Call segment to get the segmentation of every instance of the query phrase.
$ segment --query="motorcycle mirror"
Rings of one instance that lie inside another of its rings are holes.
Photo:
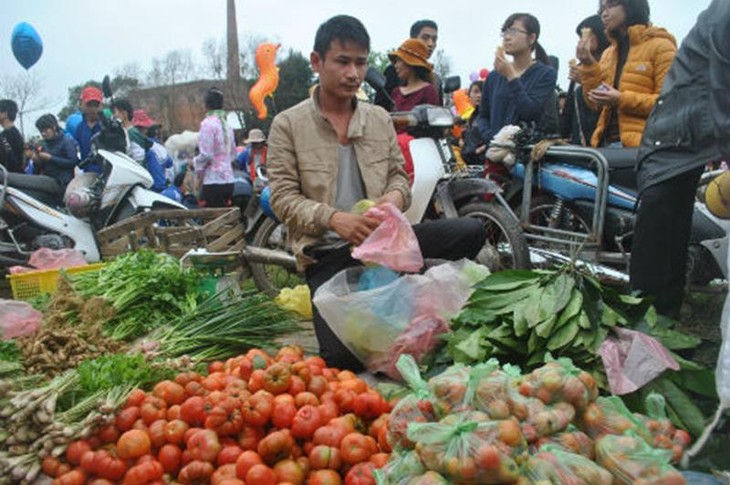
[[[366,72],[365,81],[372,87],[377,90],[384,90],[386,82],[385,76],[374,67],[370,66]]]
[[[451,93],[457,91],[461,86],[460,76],[451,76],[444,79],[443,89],[444,93]]]
[[[112,97],[113,93],[111,85],[111,83],[109,75],[105,75],[102,82],[102,90],[105,97],[110,98]]]

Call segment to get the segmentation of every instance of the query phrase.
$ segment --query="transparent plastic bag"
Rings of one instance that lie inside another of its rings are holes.
[[[36,310],[29,304],[25,302],[13,300],[0,299],[0,337],[4,340],[25,336],[34,333],[40,328],[43,317],[42,313]]]
[[[559,402],[567,402],[571,404],[578,410],[584,409],[588,404],[596,399],[598,392],[595,380],[590,374],[576,367],[569,358],[553,359],[548,355],[545,365],[534,370],[529,374],[525,376],[520,386],[520,392],[526,396],[537,397],[546,404],[553,404]]]
[[[538,406],[530,407],[530,412],[526,420],[523,421],[521,427],[524,435],[528,442],[535,442],[540,438],[564,431],[568,427],[575,417],[575,410],[573,406],[566,402],[559,402],[552,405],[545,405],[543,402],[543,407]]]
[[[451,414],[437,423],[414,423],[408,426],[408,438],[416,443],[416,450],[424,466],[429,470],[436,471],[445,477],[452,483],[511,483],[517,481],[520,476],[519,468],[513,457],[516,450],[501,440],[500,421],[492,420],[484,413],[473,411]]]
[[[393,453],[388,462],[384,467],[375,470],[373,474],[376,481],[377,485],[409,485],[413,479],[425,473],[426,471],[418,455],[415,451],[408,451],[401,454]]]
[[[534,483],[552,483],[564,485],[612,485],[613,477],[610,472],[584,456],[564,451],[555,446],[545,446],[541,451],[530,457],[524,467],[524,474]]]
[[[641,483],[647,485],[672,485],[685,483],[684,477],[673,467],[669,463],[671,456],[671,451],[657,449],[648,445],[643,438],[631,432],[624,435],[607,435],[597,440],[595,446],[597,463],[608,470],[614,477],[614,483],[630,485],[636,483]]]
[[[577,422],[580,429],[588,434],[591,438],[596,439],[608,434],[621,435],[628,431],[634,432],[649,444],[653,443],[653,438],[641,419],[629,411],[627,407],[619,397],[611,396],[609,397],[600,397],[593,403],[589,404],[581,414]]]
[[[428,389],[427,384],[421,377],[417,364],[412,356],[404,354],[399,359],[396,365],[400,374],[412,392],[398,401],[391,412],[388,427],[387,437],[388,443],[393,449],[406,448],[412,448],[415,444],[407,438],[408,423],[424,423],[437,421],[437,412],[434,398]]]
[[[88,264],[80,251],[73,249],[67,248],[56,250],[45,248],[40,248],[32,253],[27,264],[37,269],[54,269],[67,268],[81,266]]]
[[[318,289],[314,296],[313,302],[328,325],[343,344],[372,372],[371,363],[380,366],[384,362],[391,362],[398,358],[398,348],[404,341],[398,339],[418,317],[439,317],[445,322],[458,313],[470,295],[472,285],[485,276],[486,269],[466,259],[439,265],[431,268],[422,275],[405,275],[384,286],[363,291],[359,290],[361,277],[369,271],[366,267],[352,267],[338,273]],[[411,340],[407,351],[421,355],[431,350],[422,342]]]
[[[677,463],[681,460],[685,449],[689,444],[691,438],[687,432],[682,430],[677,430],[667,415],[666,410],[666,402],[663,396],[652,391],[645,399],[645,408],[648,415],[634,414],[644,425],[653,438],[653,440],[650,444],[656,448],[666,449],[672,452],[672,462]]]
[[[541,450],[545,445],[557,446],[568,452],[580,455],[592,460],[595,456],[594,449],[594,441],[585,433],[570,425],[565,431],[549,436],[539,438],[535,444],[535,450]]]
[[[385,203],[368,209],[364,215],[380,220],[380,224],[359,246],[355,247],[352,253],[352,257],[369,263],[374,263],[398,271],[417,272],[423,267],[424,263],[419,244],[411,225],[402,212],[391,203]]]
[[[437,401],[440,409],[443,410],[443,415],[465,409],[467,393],[471,372],[471,368],[462,364],[454,364],[446,369],[438,375],[431,377],[428,381],[428,389]]]

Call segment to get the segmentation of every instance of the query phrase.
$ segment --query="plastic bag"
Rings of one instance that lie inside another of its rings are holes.
[[[399,348],[404,340],[398,340],[412,322],[420,317],[439,317],[445,322],[458,313],[472,292],[471,286],[485,276],[486,269],[468,260],[454,261],[430,268],[424,275],[405,275],[387,285],[360,292],[360,278],[370,270],[364,267],[352,267],[338,273],[318,289],[313,300],[323,318],[338,338],[369,370],[380,369],[384,362],[393,362],[399,355]],[[428,351],[431,343],[410,340],[409,351],[420,355]]]
[[[553,405],[545,405],[540,401],[543,407],[538,406],[529,408],[530,412],[527,419],[521,424],[521,428],[524,435],[528,442],[535,442],[540,438],[564,431],[570,424],[575,416],[575,408],[570,404],[566,402],[559,402]]]
[[[596,441],[595,447],[597,463],[611,472],[615,479],[614,483],[630,485],[639,482],[648,485],[672,485],[685,483],[684,477],[673,467],[669,463],[671,456],[671,452],[652,448],[640,437],[630,432],[625,435],[607,435]]]
[[[540,450],[547,445],[557,446],[570,453],[581,455],[589,459],[594,459],[594,441],[585,433],[570,425],[564,432],[558,433],[551,436],[541,437],[535,444],[535,449]]]
[[[453,483],[512,483],[519,479],[520,473],[514,458],[515,450],[501,439],[501,421],[491,420],[485,413],[471,411],[463,413],[450,414],[438,423],[414,423],[409,425],[408,438],[416,443],[416,450],[425,467],[441,474]]]
[[[437,421],[437,412],[434,398],[428,389],[427,384],[421,377],[417,364],[412,356],[405,354],[398,359],[396,366],[399,372],[412,392],[398,401],[391,412],[388,423],[387,440],[392,449],[405,448],[412,448],[414,444],[407,437],[408,424],[413,422],[420,423],[433,422]]]
[[[373,475],[378,485],[411,485],[411,480],[425,473],[426,471],[418,455],[415,451],[408,451],[399,455],[396,451],[392,454],[387,464],[382,468],[374,470]]]
[[[419,244],[411,225],[402,212],[391,203],[383,203],[366,211],[364,215],[380,220],[380,225],[358,246],[352,252],[353,258],[387,267],[396,271],[417,272],[423,267],[424,263]]]
[[[546,446],[540,452],[530,457],[524,468],[526,476],[535,483],[554,483],[564,485],[612,485],[613,477],[610,472],[584,456],[564,451],[555,446]]]
[[[275,302],[282,308],[294,312],[307,319],[312,319],[312,311],[310,291],[308,285],[298,285],[294,288],[283,288],[275,299]]]
[[[596,399],[598,392],[595,380],[590,374],[576,367],[569,358],[552,359],[549,355],[545,365],[536,369],[524,377],[523,381],[520,386],[520,392],[526,396],[537,397],[546,404],[552,404],[560,402],[567,402],[571,404],[578,410],[582,410],[592,401]]]
[[[664,397],[658,393],[652,392],[645,398],[645,407],[647,415],[635,414],[638,419],[640,419],[653,438],[652,445],[656,448],[666,449],[672,451],[672,463],[678,463],[681,459],[685,449],[689,444],[691,439],[689,434],[683,430],[677,430],[668,417],[666,411],[666,402]]]
[[[614,331],[618,338],[607,338],[601,345],[598,352],[603,362],[612,394],[617,395],[628,394],[637,390],[658,376],[667,369],[679,370],[679,366],[662,344],[652,337],[638,331],[616,327]]]
[[[443,415],[465,409],[468,386],[471,374],[471,368],[462,364],[456,364],[449,367],[439,374],[428,379],[428,388],[430,392],[438,402],[439,409],[443,410]]]
[[[32,253],[27,264],[37,269],[53,269],[66,268],[86,265],[87,262],[80,251],[73,249],[66,248],[57,250],[46,248],[40,248]]]
[[[651,444],[653,440],[651,433],[647,430],[642,420],[631,413],[621,399],[615,395],[608,397],[599,397],[595,402],[588,405],[581,415],[577,423],[580,429],[588,434],[591,438],[596,439],[608,434],[621,435],[628,431],[633,432],[643,438],[647,444]]]
[[[0,331],[2,331],[1,337],[5,340],[29,335],[35,332],[40,328],[44,314],[34,309],[29,303],[13,300],[0,299]]]

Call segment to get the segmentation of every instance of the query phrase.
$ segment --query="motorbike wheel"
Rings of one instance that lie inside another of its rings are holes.
[[[250,266],[252,277],[257,288],[271,297],[276,297],[283,287],[293,287],[303,283],[303,279],[300,274],[292,272],[275,264],[257,263],[251,261]],[[293,253],[287,242],[287,234],[286,227],[280,222],[267,217],[257,228],[251,245],[263,248],[286,251]]]
[[[493,272],[508,269],[529,269],[531,266],[529,250],[525,236],[518,223],[512,219],[504,208],[494,203],[477,202],[466,205],[459,210],[459,216],[473,217],[481,219],[487,232],[487,240],[484,247],[477,257],[478,262],[485,265]]]
[[[563,203],[558,216],[557,220],[551,220],[552,213],[558,202],[558,198],[545,194],[541,194],[534,197],[531,202],[530,215],[530,222],[534,225],[575,232],[589,234],[591,229],[589,224],[583,218],[569,203]],[[565,245],[556,246],[546,242],[535,242],[536,247],[541,247],[547,249],[555,249],[564,250]]]

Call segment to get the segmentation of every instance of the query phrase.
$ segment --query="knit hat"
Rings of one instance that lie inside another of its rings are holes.
[[[582,36],[582,28],[590,28],[592,32],[596,37],[598,41],[598,55],[599,57],[610,44],[610,42],[605,32],[605,28],[600,16],[598,15],[593,15],[583,20],[576,28],[576,32],[578,36]]]
[[[424,42],[418,39],[409,38],[401,44],[401,45],[397,50],[389,52],[388,55],[389,59],[394,63],[396,58],[400,58],[404,63],[410,66],[416,66],[425,68],[432,72],[433,65],[428,62],[428,47]]]

